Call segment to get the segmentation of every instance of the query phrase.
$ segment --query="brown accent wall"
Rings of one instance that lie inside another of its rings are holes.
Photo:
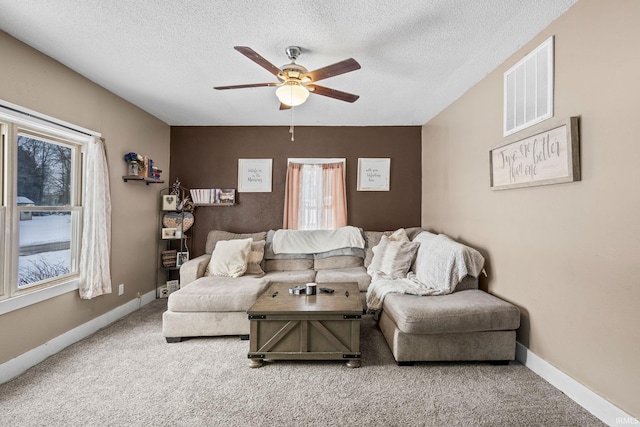
[[[346,158],[348,218],[349,224],[369,230],[385,230],[418,225],[420,220],[421,170],[421,127],[295,127],[295,142],[291,141],[288,127],[171,127],[171,183],[178,177],[183,186],[190,188],[237,188],[238,158],[273,158],[272,193],[237,193],[238,206],[233,207],[200,207],[196,209],[191,250],[194,256],[203,254],[207,230],[220,229],[236,232],[249,232],[281,228],[283,220],[285,178],[287,158],[327,157]],[[378,157],[391,158],[390,192],[356,192],[358,157]]]
[[[520,306],[523,324],[518,333],[518,341],[549,363],[633,416],[640,416],[640,248],[640,144],[639,140],[640,60],[638,53],[640,2],[633,0],[581,0],[499,67],[423,128],[423,169],[422,226],[450,234],[481,249],[487,260],[488,279],[485,284],[489,291]],[[580,115],[582,181],[572,183],[498,191],[489,189],[489,150],[502,144],[502,96],[503,72],[551,35],[555,35],[555,120]]]

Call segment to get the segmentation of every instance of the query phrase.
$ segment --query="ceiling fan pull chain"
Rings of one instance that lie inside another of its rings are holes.
[[[291,107],[291,123],[289,132],[291,133],[291,141],[294,142],[294,111],[295,107]]]

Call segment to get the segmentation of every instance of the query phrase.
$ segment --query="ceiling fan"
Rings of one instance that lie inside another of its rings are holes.
[[[301,53],[301,48],[297,46],[291,46],[285,49],[285,53],[291,61],[291,63],[278,68],[248,46],[235,46],[233,48],[277,77],[278,82],[235,85],[213,87],[217,90],[237,89],[259,87],[277,87],[276,94],[280,102],[280,109],[289,109],[305,102],[310,93],[325,96],[352,103],[357,100],[360,96],[318,85],[315,82],[331,77],[360,69],[360,64],[352,58],[309,72],[304,66],[294,63]]]

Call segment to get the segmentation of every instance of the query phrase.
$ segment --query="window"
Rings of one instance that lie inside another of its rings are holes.
[[[77,273],[78,240],[71,237],[77,234],[79,213],[72,185],[75,180],[74,165],[80,147],[66,142],[26,133],[22,130],[17,136],[16,142],[17,158],[17,187],[16,208],[18,215],[18,257],[17,286],[19,290]]]
[[[82,210],[81,199],[82,153],[89,136],[41,119],[36,119],[13,109],[0,107],[0,133],[2,137],[2,169],[0,175],[2,194],[2,206],[0,213],[1,237],[3,244],[0,254],[0,273],[3,278],[3,285],[0,289],[0,301],[31,294],[35,291],[78,280]]]
[[[287,171],[287,180],[285,198],[285,211],[283,228],[308,230],[321,229],[333,229],[347,225],[346,191],[344,159],[290,159]]]

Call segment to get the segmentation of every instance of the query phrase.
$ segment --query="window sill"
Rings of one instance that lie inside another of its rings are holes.
[[[78,289],[78,279],[74,279],[67,282],[22,295],[13,297],[5,300],[0,301],[0,315],[24,308],[26,307],[58,296]]]

